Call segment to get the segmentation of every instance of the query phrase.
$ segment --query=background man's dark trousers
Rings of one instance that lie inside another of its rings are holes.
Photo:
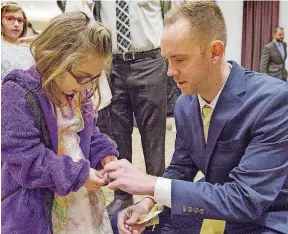
[[[152,55],[142,59],[124,61],[123,59],[113,59],[112,69],[109,81],[113,98],[111,104],[106,108],[100,111],[97,123],[100,131],[107,134],[117,143],[120,159],[124,158],[131,162],[132,160],[132,142],[133,120],[133,112],[134,114],[141,137],[143,151],[145,160],[146,172],[151,175],[160,176],[163,174],[165,167],[165,146],[167,87],[167,66],[162,57],[159,49],[150,54]],[[110,215],[115,212],[113,205],[123,208],[131,205],[133,196],[118,189],[115,193],[115,199],[107,208]]]

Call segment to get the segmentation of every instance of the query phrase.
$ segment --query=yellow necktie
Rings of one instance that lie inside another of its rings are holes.
[[[213,109],[206,105],[204,107],[203,105],[202,111],[204,119],[203,122],[204,134],[205,142],[207,143],[208,136],[208,132],[211,118],[213,111]]]
[[[226,221],[222,220],[216,220],[208,219],[204,219],[202,224],[200,234],[223,234],[225,229]],[[203,121],[203,125],[205,142],[207,143],[209,127],[211,118],[213,111],[213,109],[206,105],[202,107]]]

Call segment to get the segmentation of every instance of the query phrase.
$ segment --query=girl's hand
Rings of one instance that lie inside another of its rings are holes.
[[[89,175],[83,186],[87,189],[90,190],[97,190],[102,186],[104,185],[105,181],[104,177],[94,169],[92,168],[90,168]]]
[[[109,155],[107,156],[103,158],[102,158],[100,162],[101,162],[101,166],[103,167],[107,164],[112,161],[114,161],[118,160],[116,156],[112,155]]]

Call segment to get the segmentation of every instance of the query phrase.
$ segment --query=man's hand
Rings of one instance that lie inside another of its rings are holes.
[[[107,156],[103,158],[102,158],[100,162],[101,162],[101,166],[103,167],[108,163],[112,161],[116,161],[117,159],[117,157],[113,155],[109,155]]]
[[[145,223],[141,224],[137,224],[137,222],[140,216],[146,214],[151,210],[155,203],[154,202],[151,198],[144,198],[142,201],[134,205],[129,207],[122,211],[118,214],[118,222],[117,224],[120,234],[138,234],[142,233],[145,229]]]
[[[105,166],[102,172],[104,174],[106,172],[108,181],[113,181],[108,184],[108,188],[115,190],[116,189],[120,189],[129,193],[136,195],[148,195],[153,196],[157,179],[157,177],[148,175],[141,172],[132,165],[131,163],[124,159],[121,160],[113,161],[105,165]]]
[[[90,168],[89,175],[83,186],[87,189],[90,190],[96,190],[100,188],[100,187],[104,185],[105,181],[104,177],[94,169],[92,168]]]

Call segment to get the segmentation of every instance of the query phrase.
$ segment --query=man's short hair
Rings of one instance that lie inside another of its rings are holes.
[[[278,31],[279,30],[284,30],[284,28],[282,27],[278,27],[280,26],[276,27],[273,31],[273,35],[275,35]]]
[[[188,2],[183,2],[179,5],[166,14],[165,19],[165,27],[173,24],[180,19],[185,19],[189,21],[193,33],[197,33],[198,38],[204,43],[202,45],[206,47],[208,44],[214,40],[219,40],[223,42],[225,47],[227,43],[227,33],[225,21],[222,12],[217,4],[211,1],[186,1]]]

